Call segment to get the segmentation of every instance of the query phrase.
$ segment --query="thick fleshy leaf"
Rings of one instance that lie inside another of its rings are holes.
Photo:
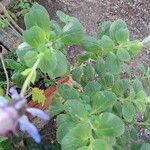
[[[37,60],[38,58],[38,53],[34,51],[28,51],[24,56],[24,60],[25,62],[28,67],[32,67]]]
[[[88,36],[84,38],[81,45],[84,50],[91,52],[94,52],[92,53],[96,52],[101,49],[100,46],[100,42],[95,38],[91,36]]]
[[[34,108],[27,108],[27,110],[26,108],[27,112],[31,113],[34,117],[38,117],[44,120],[49,120],[50,119],[49,115],[45,113],[45,112],[40,109]]]
[[[122,112],[123,116],[126,121],[128,122],[132,122],[134,118],[135,112],[135,108],[133,104],[131,103],[126,103],[123,105]]]
[[[37,48],[39,45],[43,44],[46,40],[46,35],[44,31],[44,29],[43,31],[40,27],[36,26],[34,26],[24,32],[23,37],[25,41],[26,42],[33,47]]]
[[[76,150],[81,147],[86,145],[88,143],[88,139],[92,131],[89,125],[90,124],[82,123],[81,125],[81,123],[75,126],[75,127],[71,129],[69,133],[64,137],[61,144],[62,144],[62,150]]]
[[[121,28],[117,31],[116,32],[116,36],[115,34],[116,39],[119,44],[126,43],[129,39],[129,30],[126,28]]]
[[[99,127],[98,127],[96,132],[98,132],[102,135],[109,136],[117,137],[123,134],[125,129],[123,121],[117,116],[111,113],[106,112],[101,114],[100,113],[99,120]]]
[[[82,25],[79,21],[75,20],[76,21],[72,21],[64,26],[62,35],[60,37],[61,42],[63,42],[65,44],[78,44],[82,41],[84,34],[84,29]]]
[[[28,29],[32,28],[33,26],[37,26],[44,30],[45,33],[47,37],[49,37],[50,31],[50,21],[48,12],[44,8],[42,9],[38,7],[33,6],[30,12],[25,15],[24,19],[27,30]]]
[[[56,69],[57,64],[57,60],[58,62],[59,60],[58,61],[55,54],[55,51],[52,49],[48,49],[44,46],[41,46],[38,50],[43,53],[42,59],[39,65],[39,67],[43,73],[49,73],[50,70],[51,72]]]
[[[101,91],[103,92],[98,92],[94,95],[93,95],[91,99],[92,107],[92,113],[98,113],[105,110],[110,107],[112,107],[115,102],[116,102],[117,98],[115,94],[111,92],[107,91]]]
[[[30,46],[30,45],[25,42],[21,44],[18,46],[17,52],[16,50],[17,54],[17,55],[20,61],[24,61],[24,55],[29,51],[35,50],[34,49],[34,48]]]
[[[108,52],[113,51],[114,47],[114,43],[112,39],[109,37],[105,35],[104,35],[101,40],[101,45],[103,54],[108,54]]]
[[[92,140],[92,141],[90,145],[90,148],[93,150],[113,150],[112,146],[108,144],[105,140],[101,139],[96,139]]]
[[[72,72],[72,79],[75,81],[80,82],[81,80],[82,75],[83,71],[83,67],[81,66],[79,66],[75,68]]]
[[[105,35],[109,36],[109,33],[110,27],[112,23],[111,21],[105,21],[105,23],[104,21],[100,27],[99,35],[100,39],[103,35]]]
[[[150,150],[150,144],[148,143],[143,143],[140,149],[141,150]]]
[[[50,77],[54,78],[64,76],[67,72],[68,68],[68,64],[66,56],[60,51],[56,50],[55,51],[55,55],[57,62],[56,68],[52,71],[51,71],[48,73]]]
[[[106,66],[109,72],[111,72],[113,74],[118,74],[121,68],[120,69],[120,64],[118,59],[116,55],[114,53],[110,52],[107,57],[106,60]]]
[[[85,95],[86,94],[89,96],[91,96],[97,92],[100,91],[101,87],[101,85],[96,81],[92,81],[88,83],[84,88]]]
[[[82,120],[83,119],[87,119],[87,116],[88,112],[86,110],[84,106],[80,101],[76,100],[68,100],[70,101],[66,101],[65,106],[67,111],[73,115],[73,116],[78,118]]]
[[[41,141],[41,139],[37,129],[33,124],[29,122],[28,118],[24,115],[25,116],[22,116],[19,120],[20,129],[21,131],[26,132],[34,139],[36,143],[40,143]]]
[[[122,61],[129,61],[131,59],[130,55],[126,49],[121,49],[123,48],[117,50],[117,54],[118,58]]]
[[[126,28],[126,24],[123,20],[119,19],[115,21],[111,24],[110,29],[110,34],[112,39],[115,40],[116,40],[116,32],[121,28]]]

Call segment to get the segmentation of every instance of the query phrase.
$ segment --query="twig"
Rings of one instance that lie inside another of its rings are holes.
[[[6,96],[8,96],[9,90],[9,79],[7,71],[3,60],[2,52],[0,50],[0,58],[2,65],[5,75],[7,84],[6,92]],[[1,49],[3,49],[3,48],[0,44]]]
[[[0,6],[2,10],[5,14],[7,18],[18,31],[19,32],[21,33],[19,34],[23,34],[23,29],[20,28],[17,24],[12,18],[7,11],[4,5],[0,2]]]

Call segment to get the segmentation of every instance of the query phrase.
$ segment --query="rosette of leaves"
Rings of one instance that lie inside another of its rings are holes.
[[[83,41],[81,45],[82,47],[86,52],[79,60],[86,55],[86,57],[89,53],[89,57],[87,57],[87,59],[92,56],[95,60],[95,57],[100,56],[117,57],[118,60],[122,62],[125,62],[130,60],[132,56],[138,54],[140,51],[143,45],[143,44],[141,41],[137,40],[134,41],[130,40],[130,34],[126,24],[123,20],[119,19],[113,22],[109,21],[103,22],[99,29],[99,33],[98,33],[97,37],[90,36],[86,36]],[[112,53],[115,55],[116,56],[112,56]],[[111,55],[111,56],[108,56],[108,54]]]
[[[20,44],[17,50],[18,61],[13,63],[19,69],[15,69],[15,71],[13,75],[13,78],[16,84],[21,85],[25,79],[30,78],[30,82],[34,83],[34,82],[39,80],[39,75],[41,71],[44,74],[49,76],[49,78],[53,79],[66,75],[68,71],[68,63],[64,53],[64,46],[66,45],[77,44],[81,42],[83,38],[84,33],[84,29],[80,22],[75,18],[64,14],[64,13],[59,11],[57,12],[58,16],[64,23],[63,25],[59,25],[56,21],[50,19],[49,15],[45,8],[42,6],[38,4],[34,4],[31,8],[31,10],[25,15],[24,19],[26,27],[26,29],[23,34],[24,43]],[[11,60],[9,60],[8,64],[11,64]]]

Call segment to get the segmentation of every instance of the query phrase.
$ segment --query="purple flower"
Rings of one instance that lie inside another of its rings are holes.
[[[49,120],[49,116],[46,113],[39,109],[33,108],[28,108],[27,106],[27,102],[25,98],[20,96],[17,91],[13,88],[11,88],[10,91],[12,100],[10,101],[1,96],[0,97],[0,135],[2,136],[6,136],[10,133],[11,133],[15,134],[17,129],[19,128],[21,131],[26,132],[35,140],[35,142],[39,143],[41,140],[40,136],[36,127],[29,121],[27,116],[24,114],[27,112],[36,117],[38,117],[44,120]]]

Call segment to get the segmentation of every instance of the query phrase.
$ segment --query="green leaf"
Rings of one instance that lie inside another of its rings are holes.
[[[117,30],[115,35],[117,36],[115,36],[117,41],[119,44],[126,43],[129,39],[129,30],[126,28],[120,28],[118,31]]]
[[[79,21],[71,21],[71,22],[67,24],[64,26],[62,35],[59,37],[62,43],[63,42],[65,44],[79,44],[83,39],[84,33],[84,29],[82,25]]]
[[[95,93],[99,91],[100,91],[101,87],[101,85],[96,81],[92,81],[90,82],[85,86],[84,91],[86,95],[91,96]]]
[[[141,150],[150,150],[150,144],[148,143],[143,143],[140,149]]]
[[[37,61],[38,57],[38,53],[34,51],[28,51],[24,56],[24,60],[27,66],[29,67],[33,67],[34,63]]]
[[[83,68],[81,64],[80,66],[76,67],[72,72],[72,79],[75,81],[80,82],[81,80],[82,75],[83,71]]]
[[[114,43],[111,38],[105,35],[104,35],[101,40],[101,45],[103,54],[105,54],[105,55],[109,53],[107,52],[113,51],[115,45],[114,44]]]
[[[103,92],[98,92],[92,96],[91,101],[92,109],[92,113],[95,112],[93,113],[98,113],[107,109],[108,108],[113,106],[113,105],[117,100],[117,98],[115,94],[111,92],[107,91],[101,91]]]
[[[131,150],[140,150],[140,148],[142,144],[139,142],[135,142],[131,144]]]
[[[84,38],[81,45],[84,50],[91,52],[94,52],[92,53],[99,51],[100,49],[100,42],[95,38],[91,36],[88,36]]]
[[[0,86],[0,96],[4,96],[4,91]]]
[[[119,31],[120,28],[126,28],[126,24],[123,20],[119,19],[115,21],[111,24],[110,29],[110,34],[112,39],[115,40],[116,40],[116,32]]]
[[[84,123],[80,124],[82,123],[79,124],[70,130],[70,131],[63,139],[61,144],[62,146],[62,150],[77,150],[77,149],[86,145],[87,145],[89,136],[91,135],[91,129],[89,125],[90,124]]]
[[[80,99],[79,94],[79,93],[76,89],[72,88],[65,84],[58,84],[57,87],[57,89],[62,98],[65,100]]]
[[[130,135],[133,140],[137,141],[138,139],[138,134],[137,130],[133,127],[130,132]]]
[[[110,72],[115,75],[116,74],[118,74],[119,73],[121,68],[120,69],[120,64],[115,54],[111,52],[110,52],[107,57],[106,60],[106,66],[109,72]]]
[[[111,21],[107,21],[103,22],[100,28],[99,36],[100,38],[104,35],[110,36],[109,35],[109,33],[110,27],[112,23]]]
[[[121,48],[117,50],[117,54],[118,58],[122,61],[126,61],[125,62],[130,60],[131,59],[130,55],[127,50],[126,50],[122,48]]]
[[[124,132],[125,128],[123,122],[120,118],[115,115],[111,113],[106,112],[101,114],[100,113],[99,120],[99,126],[97,130],[95,131],[98,132],[102,135],[111,136],[112,136],[116,137],[122,135]]]
[[[4,59],[4,62],[7,69],[10,69],[15,70],[16,68],[16,70],[20,68],[21,66],[21,64],[17,62],[15,61],[17,60],[9,59]]]
[[[132,85],[135,92],[136,93],[141,92],[139,91],[143,90],[143,86],[141,81],[137,78],[133,80],[133,84]]]
[[[43,44],[46,40],[46,35],[44,31],[39,27],[38,26],[34,26],[32,27],[28,30],[25,31],[23,35],[25,42],[26,42],[33,47],[37,48],[39,45]]]
[[[127,90],[129,86],[128,80],[124,79],[120,79],[116,80],[112,89],[112,90],[116,95],[120,97],[124,97],[124,95]]]
[[[32,88],[32,99],[33,101],[37,101],[38,103],[42,103],[42,106],[45,102],[46,98],[43,90],[41,90],[38,88]]]
[[[43,73],[49,73],[51,70],[51,72],[56,69],[57,64],[57,60],[58,62],[59,60],[58,61],[56,57],[56,53],[53,49],[49,49],[44,46],[41,46],[39,49],[39,51],[43,53],[42,60],[40,62],[39,67]]]
[[[87,65],[83,67],[83,77],[85,82],[91,81],[94,80],[95,71],[93,66],[91,65],[93,64],[87,64]]]
[[[98,58],[96,61],[95,68],[96,73],[101,76],[105,74],[106,73],[106,69],[105,62],[102,58]]]
[[[134,118],[135,112],[135,108],[133,104],[131,103],[124,103],[122,110],[122,112],[124,119],[128,122],[132,122]]]
[[[77,123],[72,121],[72,119],[70,115],[66,114],[61,114],[57,116],[56,124],[58,129],[57,130],[56,136],[58,143],[62,144],[61,143],[61,142],[64,137],[69,131],[71,129],[77,125]]]
[[[61,51],[55,50],[55,55],[57,62],[56,68],[48,73],[50,77],[54,78],[63,76],[67,73],[68,69],[68,64],[67,59],[63,53]]]
[[[57,115],[63,111],[64,110],[64,106],[60,101],[59,99],[54,98],[52,101],[52,103],[50,107],[50,112],[53,116]]]
[[[141,42],[137,40],[133,41],[132,40],[129,44],[128,42],[128,46],[129,52],[133,55],[138,55],[136,54],[140,53],[141,50],[143,46]]]
[[[30,45],[25,42],[21,44],[18,46],[18,48],[16,52],[18,57],[20,61],[24,61],[24,55],[29,51],[35,50],[34,49],[34,48],[30,46]]]
[[[87,117],[87,112],[84,106],[80,101],[76,100],[70,100],[65,102],[65,106],[69,112],[70,113],[74,116],[77,117],[77,118],[83,120],[81,119],[86,119]]]
[[[25,15],[24,20],[27,30],[28,29],[32,28],[33,26],[37,26],[41,28],[45,33],[47,37],[48,38],[49,38],[50,30],[50,20],[48,12],[47,12],[45,8],[44,10],[44,6],[42,9],[38,7],[33,6],[30,12]]]
[[[101,139],[96,139],[92,140],[92,141],[90,145],[91,149],[94,150],[113,150],[113,147],[112,149],[111,145],[108,144],[105,140]]]
[[[56,12],[56,13],[59,18],[62,22],[66,23],[66,24],[72,21],[78,20],[77,19],[77,18],[67,15],[63,12],[59,10]]]

